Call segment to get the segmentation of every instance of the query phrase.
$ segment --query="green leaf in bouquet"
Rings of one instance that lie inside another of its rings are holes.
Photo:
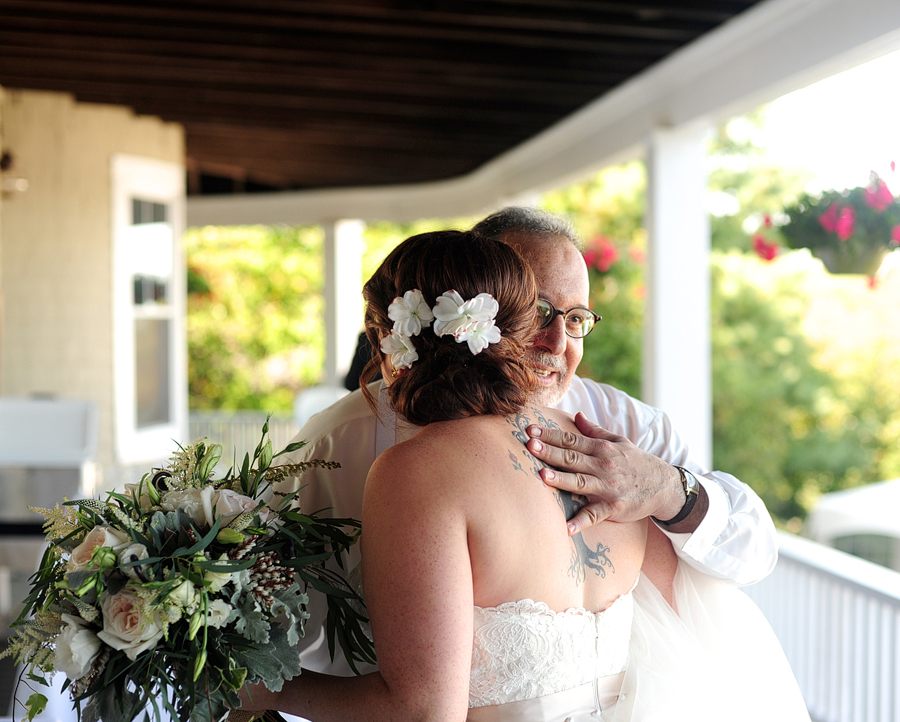
[[[176,557],[180,557],[191,556],[206,549],[213,541],[219,532],[221,527],[222,517],[217,517],[214,523],[208,532],[204,535],[191,546],[186,548],[182,547],[173,552],[171,556]]]
[[[361,674],[355,662],[375,663],[375,657],[374,646],[369,635],[361,623],[362,620],[369,621],[357,612],[347,600],[329,598],[329,603],[326,621],[326,634],[330,658],[334,660],[335,646],[335,638],[339,644],[350,667],[357,674]]]
[[[281,690],[284,680],[293,678],[301,673],[300,658],[296,647],[289,643],[285,629],[274,627],[269,642],[252,647],[234,650],[233,655],[237,663],[248,670],[248,683],[262,682],[270,691],[277,692]]]
[[[139,713],[142,707],[140,695],[122,685],[109,685],[92,693],[81,712],[81,722],[132,722]]]
[[[273,592],[272,596],[280,603],[280,613],[283,614],[288,625],[286,627],[289,643],[296,646],[299,642],[304,633],[304,623],[310,616],[306,609],[309,602],[308,595],[301,591],[299,585],[293,584],[290,588]]]
[[[28,698],[25,704],[28,721],[32,720],[38,715],[44,712],[48,703],[48,699],[45,695],[38,693],[33,693]]]
[[[232,607],[239,613],[235,626],[236,631],[254,642],[261,644],[268,643],[269,639],[270,625],[267,617],[260,608],[252,593],[245,593],[241,588],[232,597],[231,601]]]
[[[246,495],[253,497],[250,480],[250,459],[249,454],[245,454],[244,459],[239,474],[242,492]]]
[[[306,440],[301,441],[289,443],[286,447],[276,454],[275,454],[273,458],[276,458],[282,455],[296,451],[300,450],[308,444]]]

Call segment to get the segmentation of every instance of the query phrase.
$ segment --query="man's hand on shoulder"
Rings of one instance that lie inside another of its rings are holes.
[[[632,442],[588,421],[581,412],[574,419],[580,433],[566,432],[529,425],[527,432],[530,437],[526,447],[537,458],[554,468],[542,469],[541,475],[546,484],[587,497],[587,504],[568,522],[571,535],[601,521],[630,522],[651,516],[664,521],[676,517],[686,502],[680,472],[675,467],[635,446]],[[672,532],[689,532],[695,530],[705,514],[707,496],[701,486],[701,497],[689,517],[669,528]]]

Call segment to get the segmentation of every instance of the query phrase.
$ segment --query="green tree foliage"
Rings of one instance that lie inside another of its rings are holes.
[[[895,319],[900,287],[874,305],[864,282],[841,286],[802,251],[786,254],[768,265],[753,253],[752,237],[802,191],[803,175],[770,167],[753,143],[763,116],[755,115],[723,125],[712,144],[710,158],[713,211],[712,318],[714,413],[714,465],[752,485],[763,497],[776,519],[803,518],[819,493],[900,475],[900,354],[896,342],[900,327]],[[192,408],[288,410],[296,391],[319,381],[324,353],[321,292],[323,259],[321,229],[254,228],[192,230],[187,236],[189,304],[190,403]],[[609,383],[639,398],[646,238],[643,226],[646,180],[643,164],[637,162],[604,171],[571,186],[544,195],[542,206],[570,217],[584,240],[592,286],[591,305],[604,319],[586,340],[580,374]],[[395,245],[410,235],[435,229],[471,227],[476,218],[371,224],[366,228],[362,283]],[[847,328],[862,328],[875,309],[881,313],[869,334],[847,341]],[[815,330],[810,324],[826,298],[836,302]]]
[[[323,283],[323,235],[320,228],[258,227],[208,228],[190,230],[185,237],[188,268],[188,307],[189,403],[192,409],[260,409],[270,411],[290,411],[295,394],[303,387],[318,382],[324,358]]]
[[[758,492],[777,519],[803,518],[819,493],[835,490],[872,474],[875,455],[871,443],[862,443],[858,428],[849,428],[845,420],[853,415],[853,403],[843,395],[838,379],[814,364],[816,352],[802,328],[810,303],[800,272],[788,268],[778,269],[747,255],[714,253],[712,294],[714,407],[714,467],[731,472]]]
[[[584,357],[578,371],[580,375],[611,384],[635,396],[640,396],[642,329],[645,292],[643,262],[646,246],[646,235],[642,223],[645,210],[645,174],[643,163],[634,162],[623,166],[605,170],[584,181],[545,195],[541,203],[547,210],[568,216],[584,241],[591,285],[591,308],[604,318],[584,343]]]

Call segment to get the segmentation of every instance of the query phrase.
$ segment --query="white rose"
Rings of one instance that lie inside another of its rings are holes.
[[[166,604],[177,606],[191,613],[196,609],[199,603],[197,593],[192,583],[188,580],[184,580],[173,589],[166,597]]]
[[[103,547],[109,547],[117,551],[130,541],[129,537],[122,532],[105,526],[95,526],[87,535],[83,541],[73,550],[67,563],[67,570],[70,572],[83,570],[87,568],[96,549]]]
[[[235,572],[215,572],[204,569],[203,577],[204,583],[208,590],[213,593],[217,593],[234,578]],[[223,560],[228,559],[227,554],[222,554],[218,559]]]
[[[71,680],[76,680],[88,674],[101,648],[101,642],[97,635],[85,626],[81,619],[67,614],[62,614],[61,618],[66,625],[55,641],[55,656],[53,664],[55,669],[64,673]]]
[[[211,505],[212,487],[206,487],[202,490],[194,489],[167,492],[161,497],[160,505],[162,509],[169,512],[181,509],[198,525],[209,525],[211,516]]]
[[[219,628],[227,622],[232,610],[230,606],[222,600],[217,599],[210,602],[208,606],[206,622],[208,626],[215,628]]]
[[[123,565],[128,563],[147,559],[149,555],[147,548],[142,544],[136,543],[128,546],[119,552],[118,560],[119,565]],[[120,571],[130,578],[137,578],[137,566],[121,566]]]
[[[133,592],[126,588],[115,595],[105,595],[101,603],[104,629],[96,634],[103,642],[117,650],[123,650],[132,662],[143,651],[154,648],[162,637],[163,632],[154,615],[146,614],[143,601]]]
[[[136,498],[142,510],[147,511],[151,509],[153,505],[152,500],[146,491],[148,483],[145,482],[141,484],[128,483],[124,484],[125,494],[129,499]]]

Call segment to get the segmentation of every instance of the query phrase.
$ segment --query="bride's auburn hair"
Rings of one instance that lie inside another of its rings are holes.
[[[537,327],[536,314],[537,287],[530,267],[513,247],[472,232],[441,231],[411,236],[393,250],[364,286],[366,332],[375,354],[361,374],[361,390],[377,414],[377,405],[366,385],[381,370],[385,355],[380,349],[380,340],[391,334],[393,322],[388,316],[388,308],[394,299],[413,289],[419,289],[430,308],[441,294],[454,289],[466,301],[482,293],[490,294],[499,305],[495,321],[502,338],[473,356],[467,343],[459,343],[450,335],[438,337],[430,326],[411,338],[419,358],[390,381],[388,392],[393,409],[416,426],[484,414],[499,415],[514,413],[523,407],[537,384],[533,369],[526,363],[525,355]]]

